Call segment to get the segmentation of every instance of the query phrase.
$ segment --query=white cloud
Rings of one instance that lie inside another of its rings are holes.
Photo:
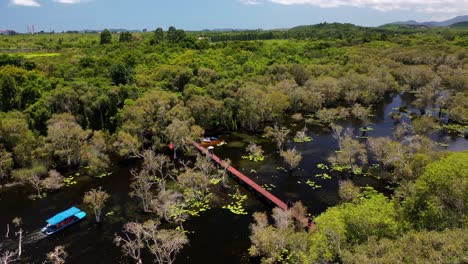
[[[65,4],[75,4],[83,2],[84,1],[78,0],[54,0],[54,2]]]
[[[264,2],[271,2],[284,5],[293,5],[297,4],[318,6],[324,8],[331,8],[344,6],[359,7],[365,7],[375,9],[381,11],[404,10],[408,10],[425,13],[438,14],[464,14],[468,13],[468,0],[261,0]],[[239,0],[243,3],[248,4],[253,1],[259,4],[259,0]]]
[[[10,0],[10,3],[13,5],[23,6],[36,7],[40,7],[41,5],[39,2],[39,0]],[[86,2],[88,2],[92,0],[53,0],[54,2],[64,4],[76,4]],[[257,1],[255,0],[242,0],[245,1]]]
[[[248,5],[256,5],[262,3],[258,0],[240,0],[241,2],[242,3]]]
[[[33,7],[37,7],[41,6],[40,3],[35,0],[11,0],[10,3],[14,5],[25,6]]]

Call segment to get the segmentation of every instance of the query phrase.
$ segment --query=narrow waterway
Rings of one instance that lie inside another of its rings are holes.
[[[65,245],[69,256],[67,263],[131,263],[129,259],[123,257],[119,249],[112,244],[114,234],[120,232],[125,221],[137,221],[143,219],[138,201],[129,197],[130,169],[138,166],[139,162],[127,162],[113,166],[111,175],[100,179],[81,176],[76,177],[78,183],[55,193],[49,193],[44,199],[32,200],[27,197],[34,191],[26,186],[16,186],[0,189],[0,245],[3,249],[15,247],[16,240],[11,239],[15,230],[10,221],[15,217],[21,217],[23,221],[22,227],[25,232],[22,263],[43,263],[46,254],[58,245]],[[299,170],[291,174],[278,168],[285,167],[274,144],[258,135],[250,135],[239,133],[219,135],[229,143],[214,150],[220,158],[229,158],[234,166],[284,201],[303,201],[311,214],[316,215],[339,202],[338,193],[338,178],[322,179],[314,176],[322,172],[316,164],[327,163],[327,157],[339,147],[329,130],[311,126],[308,133],[314,140],[306,143],[294,143],[291,138],[286,145],[297,148],[303,155]],[[197,217],[192,218],[183,225],[189,232],[190,244],[184,248],[175,263],[255,263],[256,260],[249,259],[247,251],[250,244],[249,237],[249,225],[252,220],[251,214],[256,211],[271,211],[271,205],[231,179],[229,183],[231,189],[227,192],[234,193],[238,189],[241,193],[249,195],[244,205],[248,215],[236,215],[220,207],[230,201],[225,192],[216,187],[214,193],[216,199],[211,209]],[[96,226],[91,215],[85,220],[49,237],[38,235],[37,231],[44,225],[47,218],[74,205],[81,207],[83,194],[90,189],[100,187],[112,194],[106,210],[109,215],[104,217],[104,223],[100,226]],[[389,113],[402,106],[409,106],[409,97],[397,95],[386,99],[385,104],[374,113],[371,126],[374,130],[367,134],[372,137],[392,135],[396,122],[389,117]],[[266,153],[266,159],[262,162],[254,163],[241,158],[245,148],[251,141],[260,144]],[[468,140],[440,133],[433,136],[438,140],[448,143],[448,150],[468,150]],[[385,193],[385,182],[368,177],[353,177],[353,181],[360,186],[369,185]],[[320,188],[314,189],[306,184],[307,180],[314,181]],[[10,239],[4,238],[7,223],[10,223]],[[296,131],[301,129],[302,125],[291,125],[291,129]],[[358,128],[353,123],[342,123],[346,126]]]

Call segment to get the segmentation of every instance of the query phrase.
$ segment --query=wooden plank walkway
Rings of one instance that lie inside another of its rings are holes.
[[[230,166],[226,169],[246,184],[251,187],[267,199],[280,208],[284,210],[288,210],[288,205],[284,202],[262,187],[245,175],[232,166]],[[214,154],[209,153],[209,151],[198,143],[196,142],[191,142],[195,147],[203,153],[210,156],[215,162],[224,167],[225,166],[220,158]],[[302,219],[296,219],[301,223],[310,230],[315,230],[315,223],[309,223],[309,221],[306,217]]]

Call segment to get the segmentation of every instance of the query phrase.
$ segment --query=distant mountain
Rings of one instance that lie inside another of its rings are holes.
[[[466,20],[465,22],[461,22],[450,25],[449,27],[452,28],[461,29],[459,28],[468,29],[468,23]]]
[[[423,26],[430,27],[448,27],[455,24],[463,22],[468,22],[468,15],[464,15],[466,16],[458,16],[454,18],[447,20],[438,22],[436,21],[418,22],[413,20],[405,21],[400,21],[383,25],[384,26],[398,25],[409,26],[420,26],[425,27]]]
[[[421,25],[421,23],[414,20],[411,20],[407,21],[399,21],[391,23],[389,24],[398,25]]]

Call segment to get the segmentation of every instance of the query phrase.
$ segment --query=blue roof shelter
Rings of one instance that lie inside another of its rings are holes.
[[[55,225],[59,223],[65,219],[78,213],[82,211],[81,210],[75,207],[72,207],[68,209],[60,213],[59,213],[45,221],[51,225]]]

